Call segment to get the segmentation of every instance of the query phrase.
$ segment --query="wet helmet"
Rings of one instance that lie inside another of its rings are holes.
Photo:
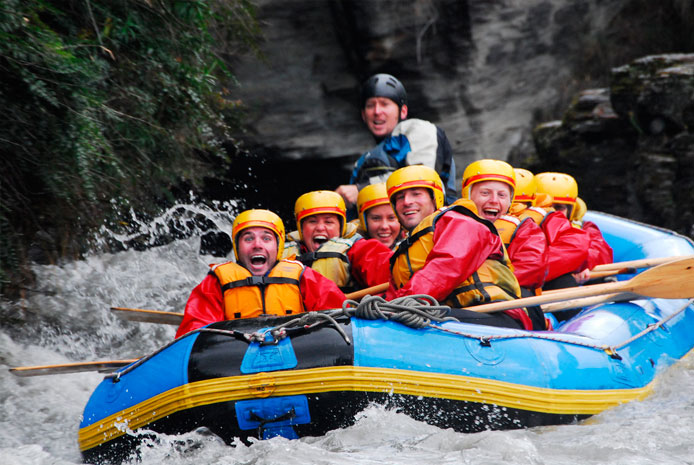
[[[341,226],[341,235],[344,235],[346,230],[346,209],[343,197],[333,191],[320,190],[306,193],[300,196],[295,203],[295,216],[297,223],[297,227],[301,240],[303,240],[303,235],[301,225],[302,220],[309,216],[320,214],[335,214],[340,218]]]
[[[510,186],[512,197],[516,187],[516,180],[515,173],[511,165],[501,160],[489,159],[482,159],[469,164],[464,171],[462,182],[462,198],[470,198],[471,186],[479,182],[488,181],[497,181],[502,182]]]
[[[365,217],[366,211],[373,207],[385,204],[390,204],[385,183],[377,183],[368,185],[361,189],[358,194],[357,203],[358,216],[362,229],[366,231],[367,229],[366,216]]]
[[[240,213],[235,219],[232,226],[232,242],[235,259],[238,261],[237,238],[240,232],[250,227],[262,227],[270,230],[277,236],[278,244],[278,251],[277,260],[280,260],[283,253],[285,238],[285,229],[281,218],[276,214],[271,211],[262,209],[251,209]]]
[[[384,97],[394,101],[401,109],[403,105],[407,105],[407,95],[404,87],[400,81],[393,76],[388,74],[376,74],[367,79],[363,84],[361,90],[361,108],[364,109],[367,99],[374,97]]]
[[[444,205],[444,194],[442,182],[438,174],[434,169],[421,165],[411,165],[399,169],[394,172],[388,177],[386,185],[388,197],[394,209],[393,197],[397,192],[411,188],[420,187],[428,189],[432,191],[436,210],[440,208]]]
[[[553,198],[553,203],[565,204],[571,207],[575,205],[578,194],[578,188],[575,179],[571,176],[564,173],[548,172],[540,173],[535,176],[538,194],[542,193],[551,195]]]
[[[516,179],[516,188],[514,202],[532,203],[536,193],[536,183],[534,174],[528,170],[520,168],[514,168]]]

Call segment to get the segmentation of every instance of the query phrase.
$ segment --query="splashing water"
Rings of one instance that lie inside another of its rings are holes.
[[[190,291],[206,275],[208,263],[225,260],[199,254],[199,231],[194,226],[185,231],[187,236],[141,251],[130,246],[118,253],[93,253],[85,259],[56,266],[36,266],[37,286],[18,302],[0,301],[0,399],[3,414],[0,420],[0,463],[13,465],[74,464],[82,462],[76,440],[82,409],[103,375],[94,372],[26,378],[17,378],[8,372],[8,367],[65,363],[79,361],[135,358],[152,352],[174,338],[175,326],[122,321],[109,312],[109,306],[119,306],[182,311]],[[196,463],[235,464],[239,463],[286,464],[322,463],[327,465],[348,463],[377,464],[463,463],[468,464],[694,464],[694,360],[691,356],[661,375],[652,396],[643,401],[626,404],[577,424],[518,430],[463,434],[431,426],[376,405],[361,413],[355,425],[326,435],[292,441],[280,438],[232,447],[203,430],[177,436],[155,435],[142,450],[141,463],[174,465]],[[222,231],[230,231],[234,210],[230,204],[216,211],[208,206],[177,205],[149,223],[138,223],[138,230],[118,237],[105,230],[106,237],[128,244],[138,234],[155,239],[172,218],[188,218],[201,215],[211,220]]]

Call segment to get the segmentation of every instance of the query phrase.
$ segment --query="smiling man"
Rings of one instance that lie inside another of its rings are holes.
[[[469,164],[464,171],[462,183],[462,197],[473,201],[477,209],[478,215],[494,224],[507,250],[522,291],[523,296],[535,295],[542,286],[547,272],[548,250],[545,234],[537,224],[529,218],[520,219],[508,213],[516,192],[516,172],[511,165],[501,160],[489,159],[482,159]]]
[[[400,223],[410,232],[396,249],[391,260],[391,275],[390,286],[386,294],[387,300],[408,295],[425,294],[433,297],[444,304],[456,309],[452,314],[461,320],[474,323],[515,328],[537,329],[524,309],[516,309],[490,314],[473,312],[461,308],[489,302],[514,299],[520,296],[519,285],[509,266],[509,262],[501,240],[492,224],[477,216],[474,204],[470,201],[462,202],[443,208],[444,199],[443,186],[438,174],[432,169],[424,166],[409,166],[396,170],[387,180],[387,192]]]
[[[473,202],[480,217],[493,223],[506,249],[513,267],[513,271],[521,287],[521,296],[526,297],[538,294],[547,273],[548,249],[546,238],[541,228],[530,218],[520,219],[508,213],[516,192],[516,172],[511,165],[501,160],[489,159],[482,159],[469,164],[464,171],[462,183],[462,197]],[[533,323],[533,327],[543,329],[547,326],[545,316],[539,307],[528,308],[528,313]]]
[[[346,221],[346,211],[345,204],[341,196],[335,192],[322,190],[309,192],[299,197],[295,204],[295,216],[297,223],[297,230],[288,234],[288,241],[284,248],[283,257],[298,260],[337,284],[339,288],[346,292],[387,282],[389,277],[388,260],[392,251],[375,239],[365,239],[357,232],[357,225]]]
[[[403,85],[397,78],[388,74],[374,74],[361,85],[361,118],[378,145],[361,156],[355,164],[349,183],[339,186],[336,190],[345,200],[350,207],[356,203],[359,191],[366,185],[384,182],[393,171],[404,166],[421,164],[435,169],[443,181],[446,191],[446,203],[451,203],[456,199],[455,164],[450,143],[443,129],[427,121],[419,119],[407,119],[409,112],[407,94]]]
[[[285,235],[284,225],[278,215],[268,210],[247,210],[237,216],[232,226],[232,242],[236,261],[211,266],[211,271],[192,292],[187,302],[183,319],[176,333],[176,338],[215,321],[257,317],[264,315],[286,315],[341,307],[344,295],[335,284],[318,273],[296,261],[278,259],[283,248]]]

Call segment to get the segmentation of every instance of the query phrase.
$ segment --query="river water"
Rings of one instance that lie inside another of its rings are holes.
[[[21,302],[0,301],[0,406],[0,465],[81,464],[76,438],[83,406],[104,375],[97,373],[82,373],[23,378],[10,374],[8,367],[65,363],[80,361],[136,358],[151,352],[172,339],[176,327],[124,321],[109,313],[109,307],[116,306],[182,311],[190,290],[206,275],[207,264],[220,260],[199,254],[199,238],[193,237],[143,251],[128,250],[114,254],[102,253],[58,266],[36,266],[37,284]],[[652,396],[643,401],[626,404],[577,424],[520,430],[462,434],[417,422],[400,413],[373,406],[361,414],[354,426],[318,437],[290,441],[280,438],[232,447],[202,432],[176,437],[159,436],[142,453],[143,464],[327,464],[445,464],[694,464],[694,357],[689,357],[660,375]],[[231,227],[229,222],[219,226],[224,230]]]

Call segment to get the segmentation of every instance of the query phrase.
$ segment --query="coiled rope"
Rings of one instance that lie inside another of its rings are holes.
[[[387,301],[383,297],[366,295],[360,302],[352,300],[346,300],[342,307],[342,313],[348,316],[353,316],[364,319],[374,320],[379,319],[395,321],[412,328],[418,329],[430,326],[431,322],[458,321],[455,317],[447,316],[450,311],[450,307],[441,305],[431,296],[421,294],[419,295],[406,296]]]

